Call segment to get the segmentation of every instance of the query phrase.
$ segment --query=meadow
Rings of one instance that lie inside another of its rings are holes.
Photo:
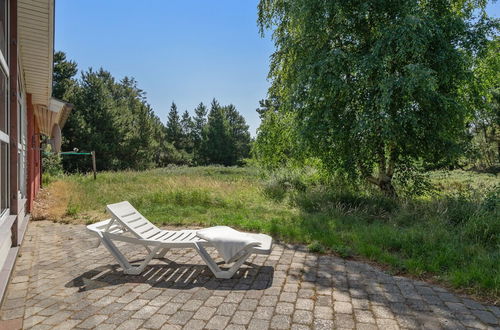
[[[37,201],[33,215],[35,219],[48,219],[54,221],[92,223],[106,218],[105,205],[124,200],[130,201],[147,218],[160,225],[197,226],[228,225],[242,230],[264,232],[283,242],[307,244],[311,251],[319,253],[334,253],[345,258],[354,258],[376,263],[394,274],[402,274],[438,283],[496,304],[500,303],[500,176],[491,174],[482,174],[465,171],[434,172],[430,175],[435,191],[419,198],[391,199],[374,192],[355,193],[349,190],[327,185],[312,184],[302,177],[293,175],[264,178],[256,168],[209,167],[171,167],[142,171],[100,172],[95,181],[91,175],[67,175],[47,180],[44,188]]]

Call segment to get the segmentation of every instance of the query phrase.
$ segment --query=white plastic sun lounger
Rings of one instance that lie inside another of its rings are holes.
[[[88,225],[86,229],[99,238],[97,246],[102,243],[116,259],[126,274],[137,275],[141,274],[150,261],[154,258],[163,258],[170,248],[194,248],[217,278],[231,278],[240,267],[251,254],[270,254],[272,246],[272,239],[269,235],[248,233],[261,245],[246,248],[237,258],[229,269],[222,271],[204,247],[210,247],[211,243],[196,236],[196,230],[183,230],[175,231],[161,230],[142,216],[128,201],[107,205],[107,211],[112,215],[111,219]],[[121,241],[145,247],[149,254],[139,265],[131,265],[112,241]]]

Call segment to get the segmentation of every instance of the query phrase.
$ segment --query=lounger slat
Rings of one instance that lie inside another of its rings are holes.
[[[147,237],[147,239],[151,240],[152,239],[157,239],[157,237],[155,238],[153,237],[157,236],[163,232],[160,230],[158,231],[156,231]]]
[[[127,210],[123,210],[125,211],[121,212],[120,216],[123,218],[125,218],[136,214],[137,212],[135,210],[129,209]]]
[[[135,224],[133,227],[134,229],[139,230],[139,229],[141,230],[144,228],[140,228],[146,226],[151,225],[150,223],[143,221],[145,222],[143,222],[139,224]]]
[[[173,235],[175,236],[168,240],[173,241],[178,241],[178,239],[185,233],[181,232],[178,232],[177,235]]]
[[[189,239],[187,238],[192,237],[190,236],[194,234],[191,232],[189,233],[183,238],[182,237],[182,241],[187,241],[185,240],[189,241]]]
[[[150,232],[150,231],[155,229],[157,227],[153,226],[151,226],[146,229],[141,231],[141,235],[144,235]]]
[[[162,240],[163,236],[164,238],[166,234],[167,235],[171,232],[166,231],[162,231],[162,234],[154,239],[157,240]]]
[[[165,237],[161,240],[165,241],[169,240],[179,232],[174,231],[172,232],[170,232],[168,236]]]
[[[126,222],[130,224],[131,223],[133,223],[141,220],[144,221],[146,221],[141,217],[140,216],[131,220],[127,220]]]

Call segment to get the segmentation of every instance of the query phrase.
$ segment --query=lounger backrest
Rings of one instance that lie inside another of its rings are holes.
[[[107,205],[107,210],[113,218],[113,219],[118,221],[132,233],[139,238],[147,239],[154,232],[160,231],[160,229],[154,225],[137,211],[128,201],[112,204]]]

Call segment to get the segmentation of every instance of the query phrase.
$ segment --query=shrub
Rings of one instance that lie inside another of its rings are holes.
[[[307,247],[310,252],[317,253],[325,253],[326,251],[323,245],[319,242],[315,240],[316,241],[311,242]]]
[[[45,151],[43,152],[42,153],[42,165],[43,173],[52,176],[57,176],[62,174],[63,170],[61,158],[59,154],[57,153],[53,153],[49,151]]]

